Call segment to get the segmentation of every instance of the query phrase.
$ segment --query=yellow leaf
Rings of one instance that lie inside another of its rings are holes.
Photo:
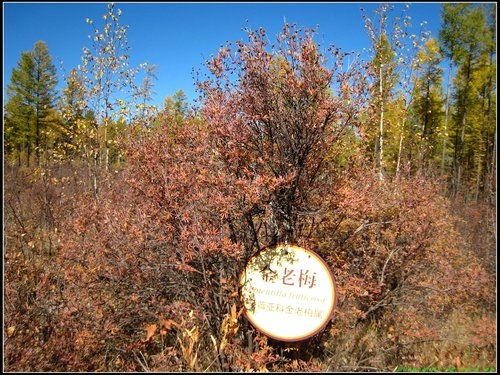
[[[217,345],[216,338],[212,335],[210,335],[210,337],[214,346],[214,347],[217,352]]]
[[[16,327],[14,326],[10,326],[12,327],[8,327],[6,331],[8,337],[10,337],[14,334]]]
[[[227,340],[225,336],[224,336],[221,341],[220,346],[220,351],[222,352],[226,346],[228,341]]]
[[[175,322],[173,320],[169,319],[162,319],[162,325],[166,330],[170,330],[173,323],[175,326]]]
[[[147,335],[145,342],[151,339],[155,333],[156,332],[157,326],[156,324],[151,324],[146,327]]]

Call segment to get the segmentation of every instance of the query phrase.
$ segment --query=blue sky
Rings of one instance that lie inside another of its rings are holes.
[[[115,7],[122,10],[120,24],[129,25],[128,34],[132,66],[147,62],[158,66],[157,77],[154,90],[156,104],[161,104],[164,98],[182,89],[191,101],[196,98],[192,69],[201,70],[203,62],[229,41],[244,40],[246,34],[240,29],[247,27],[255,29],[263,26],[272,42],[285,21],[307,27],[319,26],[316,41],[324,46],[333,44],[345,51],[362,52],[363,48],[370,48],[370,42],[363,24],[360,8],[365,8],[371,17],[378,3],[347,2],[343,3],[333,2],[272,3],[260,2],[207,3],[171,2],[115,2]],[[92,30],[85,20],[91,18],[99,29],[102,24],[102,17],[107,11],[106,2],[54,3],[7,3],[3,4],[3,55],[4,101],[6,85],[10,80],[12,70],[16,65],[22,51],[32,50],[36,41],[42,40],[47,43],[54,64],[58,69],[61,86],[63,73],[59,68],[61,60],[67,73],[81,62],[82,48],[91,45],[88,36]],[[412,3],[407,13],[412,17],[413,33],[418,33],[421,21],[427,21],[426,28],[437,38],[440,25],[440,15],[441,3]],[[390,14],[400,15],[403,3],[394,3],[395,11]]]

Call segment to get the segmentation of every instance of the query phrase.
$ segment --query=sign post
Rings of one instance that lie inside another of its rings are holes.
[[[302,341],[315,335],[325,327],[332,317],[337,299],[336,285],[333,275],[325,262],[315,252],[291,245],[278,245],[277,247],[263,249],[250,259],[240,277],[240,295],[245,308],[245,313],[248,319],[255,328],[271,338],[287,342]]]

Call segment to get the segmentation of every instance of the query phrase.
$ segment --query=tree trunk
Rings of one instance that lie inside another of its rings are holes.
[[[496,178],[494,178],[497,174],[497,155],[496,157],[497,151],[497,128],[495,127],[494,141],[493,146],[493,151],[491,163],[490,182],[489,190],[490,204],[493,204],[496,208]],[[490,201],[493,199],[493,202]]]
[[[452,62],[450,61],[448,73],[448,77],[446,97],[445,114],[445,120],[443,136],[442,156],[441,165],[441,178],[443,178],[444,174],[445,162],[446,156],[447,130],[448,126],[449,110],[449,94],[451,83],[452,66]]]
[[[398,179],[400,170],[401,159],[402,151],[403,138],[404,124],[404,120],[402,120],[401,123],[401,130],[399,144],[398,150],[398,154],[396,170],[396,179]]]
[[[383,81],[382,83],[383,75],[383,64],[381,64],[379,73],[379,77],[380,85],[379,83],[380,103],[381,106],[380,111],[379,134],[379,177],[381,181],[384,179],[383,162],[383,132],[384,110],[383,87]]]
[[[36,128],[35,149],[35,162],[36,166],[39,166],[40,164],[40,156],[39,152],[40,148],[40,128],[39,121],[38,108],[36,112],[35,126]]]
[[[460,139],[459,150],[457,158],[457,173],[456,188],[456,192],[457,194],[460,190],[462,175],[463,165],[462,167],[463,162],[463,158],[464,144],[465,137],[466,115],[466,111],[464,107],[464,113],[462,119],[462,126]]]
[[[108,118],[106,117],[104,125],[104,136],[105,158],[104,163],[105,161],[105,170],[108,171],[109,169],[109,156],[108,139],[107,132],[108,122]]]
[[[26,146],[26,167],[29,168],[30,164],[31,148],[29,142]]]
[[[460,141],[458,145],[458,150],[456,163],[457,173],[455,194],[460,191],[462,175],[463,167],[463,156],[465,147],[465,133],[467,114],[468,96],[467,98],[471,74],[471,60],[472,56],[469,55],[465,63],[466,65],[465,86],[462,94],[463,96],[462,107],[463,105],[463,112],[461,124],[462,126],[461,130]]]
[[[18,153],[17,157],[18,161],[18,167],[20,168],[22,164],[22,144],[18,144]]]

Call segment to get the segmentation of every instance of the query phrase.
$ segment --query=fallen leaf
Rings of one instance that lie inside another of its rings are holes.
[[[166,330],[170,330],[173,323],[175,326],[175,322],[173,320],[169,319],[162,319],[162,325]]]
[[[14,326],[10,326],[12,327],[8,327],[6,331],[8,337],[10,337],[14,334],[16,327]]]
[[[157,325],[155,324],[151,324],[146,327],[147,335],[147,336],[145,341],[149,341],[153,336],[155,334],[157,327]]]

